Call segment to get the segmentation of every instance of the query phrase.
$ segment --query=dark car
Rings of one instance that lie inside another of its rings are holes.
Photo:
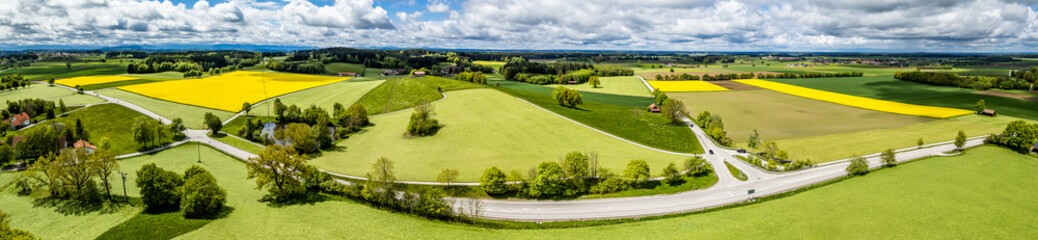
[[[747,150],[743,149],[738,149],[737,152],[739,153],[743,153],[743,154],[747,153]]]
[[[709,154],[713,155],[714,154],[713,150],[709,150]]]

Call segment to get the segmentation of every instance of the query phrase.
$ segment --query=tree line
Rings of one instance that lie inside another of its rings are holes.
[[[896,72],[894,77],[900,80],[909,81],[941,86],[953,86],[981,90],[986,90],[992,88],[996,88],[1009,90],[1014,89],[1027,89],[1032,86],[1032,82],[1029,82],[1023,78],[999,77],[973,76],[963,76],[953,73],[925,72],[916,71],[910,72]],[[1016,75],[1025,76],[1029,71],[1023,71]]]
[[[516,170],[507,175],[497,167],[491,167],[485,171],[480,179],[480,186],[488,194],[497,196],[504,195],[513,195],[533,198],[552,199],[578,196],[584,194],[599,194],[623,191],[629,189],[642,188],[651,176],[650,166],[643,160],[631,160],[621,174],[614,173],[608,169],[598,167],[598,153],[569,152],[558,162],[543,162],[528,171],[526,176]],[[713,172],[712,167],[701,157],[695,156],[683,162],[684,174],[675,163],[668,164],[662,171],[664,177],[663,182],[670,185],[677,185],[683,183],[682,175],[690,177],[707,175]]]
[[[25,79],[22,75],[18,74],[8,75],[0,76],[0,90],[16,90],[19,88],[23,88],[27,87],[32,83],[27,79]],[[48,78],[53,79],[53,77],[51,76]]]
[[[227,72],[238,69],[255,65],[261,61],[261,55],[256,53],[249,52],[227,51],[219,51],[217,52],[181,52],[159,53],[153,54],[142,60],[130,63],[127,68],[127,73],[150,73],[170,71],[175,71],[185,73],[193,71],[206,72],[214,73],[217,69],[222,72]]]

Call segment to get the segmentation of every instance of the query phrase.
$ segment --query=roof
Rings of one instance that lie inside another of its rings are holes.
[[[339,72],[336,74],[341,75],[353,75],[357,73],[352,72]]]
[[[84,140],[79,140],[73,144],[73,147],[76,148],[80,148],[84,147],[97,150],[97,147]]]
[[[13,116],[14,122],[16,124],[20,124],[25,121],[30,119],[30,117],[24,112],[23,112]]]
[[[654,103],[648,106],[651,108],[657,108],[658,106],[658,105]]]
[[[997,110],[990,109],[986,109],[982,112],[987,113],[995,113],[996,111]]]
[[[1033,146],[1034,147],[1038,148],[1038,142],[1037,140]]]
[[[417,71],[413,73],[416,74],[423,74],[424,76],[425,72],[423,71]]]

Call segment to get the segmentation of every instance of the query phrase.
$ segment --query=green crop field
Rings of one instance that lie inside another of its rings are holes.
[[[620,239],[643,238],[666,239],[682,236],[696,236],[704,238],[773,238],[778,235],[793,238],[821,238],[846,237],[880,239],[889,238],[1016,238],[1038,234],[1038,230],[1030,224],[1038,215],[1028,207],[1038,204],[1038,200],[1024,193],[1038,186],[1038,158],[1023,156],[1008,150],[992,147],[981,147],[969,151],[963,156],[924,159],[779,199],[742,207],[685,216],[623,224],[575,228],[530,230],[492,229],[428,220],[404,214],[392,213],[348,201],[329,200],[286,206],[270,206],[258,201],[265,192],[254,189],[254,182],[245,179],[245,171],[241,163],[209,148],[202,148],[203,167],[215,174],[220,186],[228,191],[228,205],[235,209],[227,217],[213,221],[180,237],[213,239],[234,238],[292,238],[304,235],[311,239],[372,238],[477,239],[564,239],[575,238]],[[91,213],[84,215],[63,215],[48,207],[33,207],[32,198],[16,196],[9,187],[0,196],[0,208],[9,213],[12,227],[26,229],[45,239],[92,239],[138,212],[133,208],[125,208],[113,213]],[[156,154],[121,161],[123,168],[132,171],[144,164],[153,162],[166,169],[180,172],[195,163],[196,147],[186,145]],[[9,181],[15,173],[3,173],[0,179]],[[131,196],[137,196],[137,189],[131,183]]]
[[[34,63],[29,67],[15,69],[8,71],[4,71],[1,75],[16,74],[20,74],[31,80],[44,80],[51,75],[56,78],[63,78],[98,75],[114,75],[127,73],[128,61],[121,63],[114,61],[107,63],[94,62],[88,63],[84,63],[80,62],[72,62],[71,68],[67,68],[65,62],[38,62]]]
[[[759,131],[764,140],[775,140],[844,133],[904,126],[936,120],[931,118],[880,112],[794,96],[768,90],[739,91],[676,93],[667,93],[669,97],[683,101],[693,118],[704,110],[721,116],[729,137],[738,142],[745,142],[754,128]]]
[[[94,84],[83,86],[82,87],[84,90],[89,91],[108,88],[113,88],[121,86],[125,86],[139,84],[149,83],[161,81],[165,80],[149,79],[137,79],[135,80],[131,80],[114,82],[106,83]]]
[[[0,92],[0,106],[6,107],[6,101],[14,101],[31,98],[34,99],[42,99],[57,102],[61,99],[67,105],[84,105],[88,104],[101,103],[106,102],[102,99],[97,97],[86,95],[81,95],[72,90],[57,86],[50,86],[47,84],[33,84],[26,88],[20,88],[16,90],[8,90]]]
[[[434,104],[435,116],[443,126],[435,135],[419,138],[408,138],[403,135],[412,111],[406,111],[370,118],[374,125],[362,132],[339,142],[340,150],[330,150],[310,162],[330,171],[360,176],[369,171],[372,163],[380,157],[385,157],[396,162],[398,179],[405,180],[433,180],[442,168],[453,168],[460,170],[459,181],[476,182],[485,169],[496,166],[507,172],[512,170],[525,171],[541,162],[558,160],[570,151],[597,152],[600,156],[600,166],[619,172],[630,160],[643,159],[648,162],[656,176],[667,163],[683,161],[685,157],[657,152],[635,146],[578,125],[503,93],[490,89],[473,89],[448,92],[445,100]]]
[[[623,76],[621,77],[600,77],[601,85],[597,89],[586,83],[575,85],[562,85],[562,86],[584,92],[592,92],[610,94],[636,96],[652,96],[651,93],[642,81],[638,77],[632,76]],[[545,86],[555,88],[559,84],[553,84]]]
[[[584,102],[592,102],[641,108],[646,108],[655,101],[651,94],[648,96],[635,96],[611,94],[598,92],[586,91],[579,89],[579,85],[567,85],[566,88],[577,89],[583,97]],[[514,81],[506,81],[497,74],[488,76],[488,84],[497,87],[550,96],[555,87],[544,86]],[[640,86],[645,89],[644,85]]]
[[[203,117],[206,112],[210,112],[218,116],[221,120],[225,120],[236,114],[234,113],[225,111],[206,108],[182,104],[160,100],[121,90],[112,88],[95,91],[99,94],[111,97],[137,105],[169,119],[173,119],[178,117],[183,119],[185,126],[194,129],[204,129]]]
[[[335,103],[341,103],[347,108],[373,89],[383,84],[383,80],[357,82],[350,80],[305,90],[286,96],[280,98],[283,104],[288,105],[295,104],[304,109],[311,105],[315,105],[328,111],[331,112]],[[249,113],[258,116],[273,116],[273,101],[269,101],[262,104],[253,106],[253,110]],[[370,109],[371,106],[364,106]]]
[[[410,108],[423,103],[433,102],[443,97],[438,90],[448,91],[453,90],[484,87],[481,85],[448,79],[432,76],[427,76],[420,78],[414,78],[406,77],[387,80],[385,83],[371,90],[360,98],[357,102],[365,106],[370,115],[392,112]]]
[[[184,79],[183,76],[184,73],[173,71],[168,71],[166,72],[153,73],[137,74],[120,74],[120,76],[138,77],[148,79],[167,79],[171,80]]]
[[[114,154],[118,155],[130,153],[138,151],[142,146],[134,141],[132,134],[129,128],[133,125],[136,118],[144,115],[131,109],[115,104],[110,103],[91,106],[48,121],[48,122],[7,134],[22,135],[27,131],[41,127],[48,126],[52,123],[57,122],[63,123],[66,127],[74,127],[77,119],[79,119],[89,135],[88,141],[95,145],[101,144],[102,138],[108,138],[112,148],[110,149]]]
[[[692,131],[683,124],[674,125],[667,119],[659,114],[648,113],[645,107],[629,107],[625,106],[590,102],[586,102],[575,108],[564,107],[560,105],[548,95],[527,92],[505,88],[499,89],[563,116],[631,141],[661,149],[689,153],[703,153],[703,149]]]
[[[899,149],[917,146],[917,140],[922,138],[926,144],[954,140],[958,131],[962,130],[969,136],[978,136],[1002,132],[1008,123],[1020,119],[1007,116],[989,117],[977,115],[967,115],[946,119],[935,120],[930,122],[892,128],[801,138],[780,140],[776,141],[780,149],[787,150],[791,158],[798,159],[810,158],[814,162],[826,162],[848,158],[855,154],[862,155],[877,153],[889,149]],[[744,144],[738,145],[745,148]]]
[[[336,74],[339,72],[351,72],[355,73],[364,74],[365,72],[365,68],[363,64],[357,64],[345,63],[336,62],[332,63],[325,64],[325,72],[329,74]]]
[[[967,109],[973,109],[977,101],[984,99],[988,108],[997,110],[999,114],[1008,115],[1033,120],[1038,120],[1038,103],[1024,100],[984,95],[973,94],[976,90],[945,86],[936,86],[898,80],[890,76],[876,76],[872,77],[828,78],[794,79],[768,79],[778,82],[851,95],[912,104]]]

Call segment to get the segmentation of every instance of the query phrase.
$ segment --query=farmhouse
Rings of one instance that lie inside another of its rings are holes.
[[[359,77],[359,74],[354,72],[339,72],[338,71],[337,76],[342,77]]]
[[[412,73],[412,77],[424,77],[426,73],[423,71],[417,71]]]
[[[18,114],[13,116],[12,118],[8,120],[4,120],[3,122],[11,124],[12,128],[15,129],[25,126],[29,125],[30,123],[31,118],[24,112]]]
[[[1037,141],[1029,148],[1030,152],[1038,153],[1038,141]]]
[[[990,109],[986,109],[982,111],[981,114],[984,115],[993,117],[996,116],[996,110]]]
[[[575,80],[571,80],[566,83],[570,84],[575,84],[579,83]]]
[[[96,151],[97,147],[89,143],[88,141],[84,140],[79,140],[73,144],[73,148],[77,149],[81,148],[85,148],[87,152],[91,153],[95,151]]]
[[[386,69],[385,71],[384,69],[381,75],[383,76],[387,76],[398,75],[402,72],[403,72],[403,69]]]
[[[661,111],[660,107],[657,104],[653,103],[648,108],[649,112],[656,113],[660,113]]]

